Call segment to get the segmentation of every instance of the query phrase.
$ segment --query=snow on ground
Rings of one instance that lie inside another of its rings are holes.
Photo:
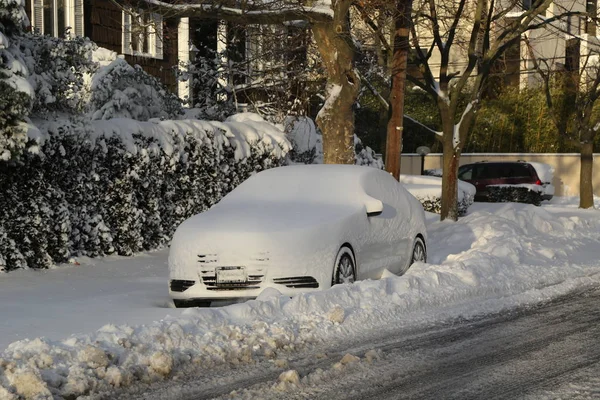
[[[392,276],[376,281],[363,281],[289,299],[270,289],[255,301],[207,309],[167,309],[166,250],[131,258],[85,259],[80,266],[67,266],[48,271],[18,271],[0,276],[0,315],[5,322],[0,328],[0,348],[6,348],[0,355],[0,399],[35,398],[71,398],[109,389],[162,380],[181,370],[209,374],[211,369],[252,362],[258,358],[270,358],[285,371],[285,358],[316,343],[325,343],[341,334],[369,336],[386,327],[417,325],[459,316],[466,318],[515,306],[539,302],[581,287],[600,285],[600,262],[598,258],[600,239],[600,212],[596,210],[579,210],[568,200],[558,199],[545,207],[517,204],[474,204],[459,222],[438,222],[436,216],[429,215],[429,264],[416,264],[402,277]],[[281,380],[295,380],[294,372],[289,372]]]

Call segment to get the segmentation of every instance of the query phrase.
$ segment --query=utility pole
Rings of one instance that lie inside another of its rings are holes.
[[[392,58],[390,104],[390,116],[387,127],[386,151],[385,156],[386,171],[390,172],[399,181],[400,171],[400,156],[402,148],[403,123],[404,109],[404,99],[407,65],[409,49],[409,35],[411,23],[412,0],[396,0],[395,26],[393,52]]]

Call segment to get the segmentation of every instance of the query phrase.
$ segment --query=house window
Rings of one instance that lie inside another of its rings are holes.
[[[163,28],[162,17],[160,14],[145,12],[136,12],[129,10],[123,10],[123,30],[122,53],[137,56],[163,59]]]
[[[264,79],[266,74],[274,76],[283,74],[285,68],[286,46],[288,39],[288,35],[286,27],[278,25],[268,25],[249,25],[246,29],[246,44],[245,48],[246,52],[246,59],[249,63],[248,67],[249,69],[248,74],[251,81]]]
[[[72,35],[79,36],[84,36],[83,0],[31,0],[32,8],[33,11],[31,21],[33,30],[40,34],[62,37],[68,32]]]

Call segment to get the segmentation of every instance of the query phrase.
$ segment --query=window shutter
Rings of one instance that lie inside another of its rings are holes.
[[[33,18],[32,25],[35,31],[41,34],[44,34],[44,17],[43,0],[32,0]]]
[[[131,19],[131,15],[127,12],[123,11],[122,16],[122,54],[132,54],[132,38]]]
[[[163,59],[163,38],[164,40],[163,31],[163,22],[162,15],[158,14],[154,14],[153,17],[154,23],[152,29],[153,34],[154,32],[154,57],[159,59]]]
[[[74,30],[75,36],[82,37],[84,36],[84,12],[83,8],[84,8],[83,0],[74,0]]]

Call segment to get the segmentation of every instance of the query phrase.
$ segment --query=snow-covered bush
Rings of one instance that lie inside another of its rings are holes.
[[[85,122],[74,120],[45,127],[49,137],[41,147],[39,156],[26,151],[19,163],[0,163],[0,217],[0,269],[9,270],[26,267],[45,268],[57,262],[64,262],[74,255],[96,256],[114,253],[125,255],[155,248],[167,242],[176,228],[184,219],[209,207],[253,173],[282,163],[290,146],[281,130],[254,115],[239,115],[222,123],[192,120],[140,122],[128,119]]]
[[[531,204],[538,206],[541,204],[544,188],[539,185],[525,184],[511,185],[506,184],[502,185],[487,185],[488,197],[489,202],[515,202]]]
[[[21,34],[23,27],[27,22],[23,0],[0,0],[0,162],[9,160],[15,155],[20,153],[27,143],[27,129],[26,118],[31,108],[33,93],[31,86],[27,80],[29,73],[18,47],[15,37]]]
[[[442,169],[425,169],[423,172],[424,175],[429,176],[442,177],[443,172]]]
[[[322,135],[319,129],[311,119],[306,117],[287,117],[284,123],[284,129],[288,138],[292,144],[292,149],[289,154],[288,163],[317,164],[323,163],[323,144]],[[383,169],[384,165],[382,159],[369,147],[363,145],[361,140],[354,134],[355,156],[355,164],[373,167]]]
[[[154,77],[148,74],[138,65],[132,66],[121,58],[117,58],[107,66],[102,67],[93,77],[91,85],[90,112],[93,119],[129,118],[141,121],[146,121],[152,118],[159,118],[170,119],[175,118],[182,113],[182,107],[180,101],[176,95],[170,92]]]
[[[436,213],[440,214],[441,210],[442,178],[432,176],[410,175],[400,175],[400,181],[409,192],[421,202],[425,211]],[[463,216],[467,214],[468,209],[473,203],[476,189],[471,183],[458,180],[458,212],[459,216]]]
[[[39,114],[49,111],[66,111],[79,112],[83,110],[87,102],[87,92],[84,80],[85,74],[91,74],[96,70],[97,64],[92,61],[91,55],[96,45],[87,38],[75,37],[58,38],[46,35],[32,34],[25,34],[19,38],[19,45],[30,72],[29,80],[35,91],[34,112]]]

